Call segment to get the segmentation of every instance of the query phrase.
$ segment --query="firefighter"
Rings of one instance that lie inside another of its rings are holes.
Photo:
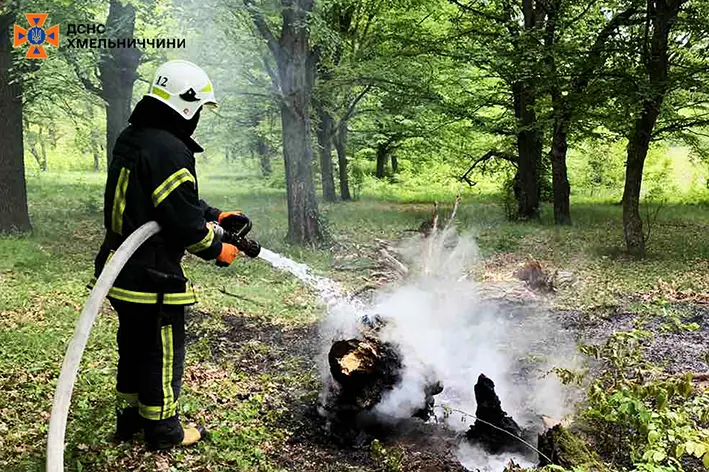
[[[158,67],[148,92],[135,107],[125,128],[116,141],[108,171],[104,200],[104,221],[106,235],[95,261],[96,278],[113,253],[130,234],[144,223],[154,220],[163,228],[139,248],[122,270],[107,297],[118,314],[117,423],[116,440],[129,440],[142,429],[149,447],[162,450],[179,445],[191,445],[206,437],[207,433],[203,427],[183,427],[179,420],[177,406],[183,376],[185,332],[185,307],[197,302],[194,291],[180,264],[185,250],[205,260],[217,260],[220,267],[232,264],[239,251],[234,245],[220,242],[210,222],[217,222],[228,231],[236,231],[250,223],[246,215],[236,211],[224,212],[210,206],[199,198],[194,154],[204,151],[192,137],[204,106],[217,106],[212,84],[205,71],[188,61],[173,60]]]

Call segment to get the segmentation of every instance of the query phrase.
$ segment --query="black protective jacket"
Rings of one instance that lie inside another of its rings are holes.
[[[138,103],[129,120],[130,124],[118,137],[108,171],[104,200],[104,221],[106,236],[95,261],[95,277],[99,275],[104,265],[127,236],[144,223],[154,220],[163,228],[139,248],[121,272],[109,294],[109,298],[144,304],[161,303],[179,305],[191,304],[197,302],[193,290],[180,265],[185,249],[204,259],[214,259],[219,255],[222,245],[207,222],[216,221],[220,212],[199,199],[194,154],[203,150],[191,137],[199,115],[189,122],[164,104],[151,97],[145,97]]]

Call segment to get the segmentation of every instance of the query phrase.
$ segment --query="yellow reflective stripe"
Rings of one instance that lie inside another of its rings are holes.
[[[171,175],[161,184],[156,188],[152,194],[152,199],[153,203],[156,207],[174,190],[180,185],[186,182],[190,181],[194,184],[196,181],[194,177],[186,168],[182,168]]]
[[[108,296],[115,299],[128,302],[142,304],[157,304],[158,300],[158,293],[132,291],[116,287],[112,287],[109,291]],[[192,287],[189,284],[186,292],[178,293],[165,293],[163,299],[163,303],[169,305],[183,305],[197,303],[197,299]]]
[[[116,287],[114,287],[109,290],[108,296],[120,300],[137,303],[153,304],[157,303],[158,298],[156,293],[140,292],[123,289]]]
[[[141,292],[123,289],[116,287],[114,287],[109,290],[108,296],[119,300],[136,303],[149,304],[156,304],[158,300],[158,293]],[[166,304],[183,304],[196,303],[196,297],[190,286],[187,292],[181,293],[168,293],[164,294],[163,301]]]
[[[157,293],[141,292],[123,289],[116,287],[112,287],[109,291],[108,296],[115,299],[128,302],[143,304],[157,304],[158,297]],[[165,293],[163,299],[163,303],[169,305],[184,305],[197,303],[198,301],[196,294],[190,283],[186,292],[178,293]],[[97,280],[94,276],[87,285],[90,290],[94,287]]]
[[[115,190],[114,197],[112,215],[112,228],[115,233],[122,234],[123,215],[126,204],[126,194],[129,180],[130,170],[126,168],[121,168],[121,170]]]
[[[192,253],[196,253],[204,250],[209,248],[212,244],[214,239],[214,231],[212,226],[209,223],[207,226],[208,232],[206,236],[199,242],[194,244],[187,247],[187,250]]]
[[[153,86],[152,89],[151,93],[152,93],[164,99],[165,100],[169,100],[171,97],[170,93],[167,92],[161,89],[156,86]]]
[[[117,404],[118,408],[125,408],[134,407],[138,406],[138,393],[125,393],[118,391],[116,393],[117,400]]]
[[[163,355],[162,358],[162,377],[163,399],[163,408],[165,409],[174,404],[174,393],[172,387],[174,354],[173,349],[173,338],[172,325],[166,325],[161,328],[162,348]]]
[[[158,406],[153,406],[145,405],[141,403],[139,405],[139,414],[144,418],[155,421],[166,419],[170,418],[176,415],[177,411],[177,404],[174,402],[168,405]]]

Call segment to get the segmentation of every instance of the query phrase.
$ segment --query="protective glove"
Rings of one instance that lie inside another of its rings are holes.
[[[239,211],[230,211],[226,212],[221,212],[218,217],[218,224],[228,232],[233,233],[241,237],[245,236],[251,230],[251,223],[248,216]]]
[[[218,254],[216,265],[222,267],[226,267],[232,264],[236,258],[239,252],[236,246],[226,243],[222,243],[222,249],[219,255]]]

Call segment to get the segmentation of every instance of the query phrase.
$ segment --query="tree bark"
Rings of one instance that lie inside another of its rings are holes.
[[[377,144],[376,157],[376,169],[375,176],[377,179],[381,179],[385,177],[386,171],[386,166],[388,161],[389,155],[389,149],[388,151],[389,142],[381,142]]]
[[[253,0],[242,0],[249,13],[256,28],[264,39],[277,65],[277,74],[268,66],[267,68],[275,89],[279,90],[283,141],[283,152],[286,174],[289,228],[288,240],[297,244],[314,243],[322,240],[323,235],[320,226],[312,172],[312,150],[310,140],[310,123],[309,108],[312,88],[314,83],[316,57],[311,54],[309,42],[309,18],[314,6],[314,0],[281,0],[281,12],[282,22],[280,38],[276,39],[261,11],[254,4]]]
[[[396,153],[392,153],[391,156],[391,161],[392,173],[394,174],[398,173],[399,168],[398,165],[398,159],[396,155]]]
[[[320,161],[321,178],[323,195],[325,201],[333,202],[337,200],[335,189],[333,173],[332,154],[333,118],[324,108],[319,102],[316,107],[319,121],[317,133]]]
[[[346,121],[341,121],[335,136],[334,142],[338,157],[339,180],[340,186],[340,196],[343,201],[348,201],[352,199],[349,187],[348,174],[348,165],[346,153],[347,133],[347,125]]]
[[[568,146],[568,132],[572,118],[571,105],[562,93],[556,77],[558,73],[555,56],[557,18],[561,0],[556,0],[547,4],[547,17],[544,42],[546,50],[546,61],[551,78],[551,95],[554,118],[552,144],[550,155],[552,167],[552,188],[555,225],[571,225],[570,206],[570,187],[568,179],[567,165],[566,161]]]
[[[283,140],[283,152],[286,172],[289,226],[288,239],[295,244],[315,243],[322,239],[312,172],[312,151],[310,139],[311,126],[309,112],[313,69],[310,59],[308,16],[313,7],[313,0],[282,0],[282,28],[280,42],[281,53],[278,58],[280,84],[283,95],[281,109]]]
[[[41,172],[47,172],[47,161],[46,148],[43,142],[42,131],[41,125],[36,133],[32,130],[31,125],[26,119],[26,117],[23,117],[24,123],[24,130],[26,133],[25,137],[28,145],[29,145],[29,150],[33,157],[34,157]]]
[[[517,133],[519,189],[517,217],[524,220],[535,219],[539,217],[539,167],[541,162],[542,146],[541,134],[538,129],[537,117],[534,108],[536,101],[536,95],[534,86],[528,79],[513,85],[515,107],[519,129]]]
[[[524,220],[536,219],[539,215],[539,168],[541,163],[542,149],[542,137],[539,128],[535,109],[536,101],[536,81],[529,72],[526,77],[512,84],[515,114],[518,122],[517,140],[518,154],[519,193],[517,217]],[[536,27],[537,21],[533,0],[522,0],[525,30],[531,30]]]
[[[649,57],[647,61],[648,86],[649,90],[644,101],[639,115],[634,124],[627,148],[626,175],[623,199],[623,224],[626,247],[629,253],[637,257],[644,257],[646,250],[646,241],[639,209],[640,197],[644,165],[652,135],[668,87],[667,80],[669,69],[668,37],[682,5],[687,0],[657,0],[654,4],[654,9],[647,12],[653,28],[650,44]],[[652,8],[652,2],[648,2],[648,8]]]
[[[569,120],[563,113],[562,116],[557,116],[554,123],[551,154],[552,172],[552,181],[554,205],[554,216],[555,224],[560,225],[570,225],[572,221],[570,214],[570,186],[568,178],[567,163],[567,153],[568,149],[567,134]]]
[[[89,140],[90,144],[90,149],[93,155],[93,172],[100,172],[100,166],[101,152],[100,154],[101,146],[98,129],[96,126],[92,126],[90,132]],[[91,103],[87,103],[86,107],[87,117],[91,123],[94,119],[94,108]]]
[[[46,172],[48,169],[48,165],[47,152],[45,140],[42,134],[42,131],[41,127],[38,133],[39,139],[38,141],[40,149],[41,161],[41,170]]]
[[[16,13],[12,10],[0,16],[0,232],[32,230],[28,211],[26,185],[24,168],[22,83],[20,77],[16,77],[11,72],[13,65],[12,51],[10,33],[10,27],[15,21]]]
[[[270,154],[270,149],[268,144],[264,136],[258,133],[257,137],[256,148],[259,159],[259,163],[262,176],[267,177],[271,175],[272,170]]]
[[[130,115],[133,84],[137,77],[137,69],[140,57],[140,51],[136,48],[114,48],[103,51],[99,67],[100,69],[101,93],[106,105],[106,141],[107,163],[110,163],[113,149],[118,136],[126,125]],[[112,39],[124,38],[129,39],[134,37],[135,15],[135,8],[130,4],[123,4],[118,0],[111,0],[108,18],[106,24],[107,38]]]

